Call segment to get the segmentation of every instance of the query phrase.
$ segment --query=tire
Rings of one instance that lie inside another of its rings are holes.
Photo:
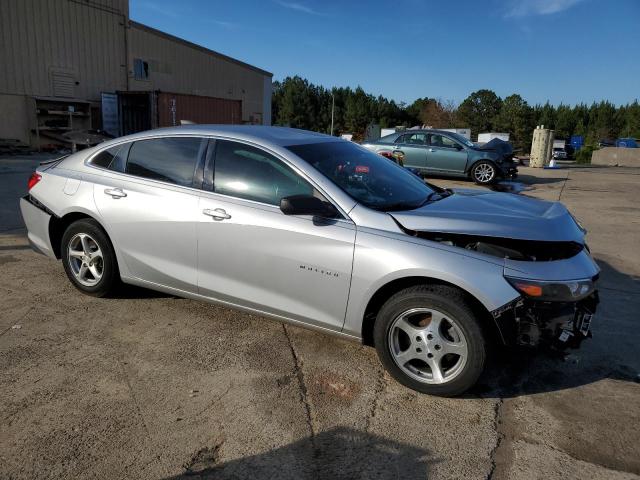
[[[441,285],[420,285],[402,290],[387,300],[378,314],[374,327],[374,342],[380,360],[389,373],[400,383],[419,392],[437,396],[450,397],[462,394],[474,385],[484,370],[486,358],[486,339],[481,327],[465,295],[455,288]],[[430,367],[438,364],[439,375]]]
[[[481,185],[488,185],[492,184],[496,181],[498,176],[498,172],[496,166],[490,161],[482,160],[473,165],[470,174],[471,178],[476,184]]]
[[[86,294],[97,297],[103,297],[113,293],[120,284],[120,279],[116,256],[112,245],[106,233],[94,219],[81,219],[70,224],[63,234],[60,249],[63,266],[70,281],[76,288]]]

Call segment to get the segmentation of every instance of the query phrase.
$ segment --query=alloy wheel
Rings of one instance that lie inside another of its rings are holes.
[[[478,182],[482,183],[486,183],[490,182],[493,178],[495,174],[495,169],[490,165],[486,163],[482,163],[477,167],[475,168],[474,173],[475,178]]]
[[[412,378],[424,383],[433,384],[441,384],[449,382],[459,375],[464,369],[469,353],[467,342],[462,330],[453,318],[437,310],[428,308],[416,308],[405,311],[394,320],[388,334],[388,343],[392,357],[400,369]]]
[[[84,286],[95,286],[102,278],[104,271],[104,263],[102,251],[94,238],[87,234],[83,233],[78,233],[72,237],[68,244],[67,252],[69,265],[72,273],[77,281]]]

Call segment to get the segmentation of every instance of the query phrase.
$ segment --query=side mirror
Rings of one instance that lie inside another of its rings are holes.
[[[293,195],[281,199],[280,204],[281,211],[286,215],[309,215],[330,218],[334,218],[338,215],[338,211],[332,204],[311,195]]]

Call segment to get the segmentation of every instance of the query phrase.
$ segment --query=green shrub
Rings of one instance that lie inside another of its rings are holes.
[[[599,149],[595,146],[585,145],[578,150],[575,154],[576,163],[581,164],[590,164],[593,151]]]

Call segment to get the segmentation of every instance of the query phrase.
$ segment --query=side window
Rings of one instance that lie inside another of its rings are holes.
[[[403,135],[399,136],[395,142],[395,143],[399,144],[406,143],[408,136],[409,135]]]
[[[137,80],[147,80],[149,77],[149,67],[148,62],[138,58],[134,59],[134,78]]]
[[[425,145],[426,143],[426,134],[422,133],[414,133],[416,134],[405,135],[405,143],[416,145]]]
[[[137,141],[133,143],[130,149],[126,165],[126,173],[149,179],[162,181],[184,186],[192,186],[195,170],[199,155],[202,139],[193,137],[170,137]]]
[[[280,160],[261,150],[238,142],[220,140],[216,142],[216,148],[214,170],[214,192],[273,205],[279,205],[281,198],[300,194],[315,195],[314,188]]]
[[[430,145],[433,146],[449,148],[455,148],[456,142],[448,137],[443,135],[435,134],[430,135]]]
[[[127,154],[131,145],[129,142],[124,144],[118,145],[105,150],[96,155],[91,161],[92,165],[103,168],[116,171],[123,172]]]

